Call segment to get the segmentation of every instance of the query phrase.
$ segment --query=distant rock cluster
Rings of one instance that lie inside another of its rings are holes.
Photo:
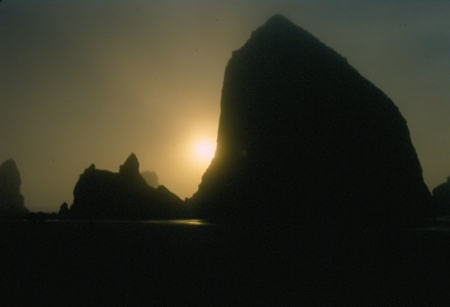
[[[363,77],[341,56],[309,33],[280,15],[276,15],[255,31],[242,48],[234,52],[226,67],[222,93],[216,155],[202,178],[198,191],[190,201],[201,217],[225,222],[290,223],[315,227],[398,227],[402,225],[414,225],[433,215],[431,196],[423,180],[421,167],[410,137],[406,122],[393,102],[379,89]]]
[[[24,198],[20,190],[21,183],[21,179],[19,171],[14,160],[10,159],[3,162],[0,166],[0,217],[18,217],[23,216],[29,213],[29,210],[25,207],[24,202]]]
[[[184,202],[177,196],[161,185],[156,188],[149,186],[143,177],[139,172],[139,163],[137,157],[132,153],[121,167],[118,173],[114,173],[109,171],[96,169],[94,164],[87,168],[80,177],[74,189],[74,200],[72,205],[69,209],[67,204],[63,204],[60,209],[60,215],[77,218],[98,219],[159,219],[180,218],[185,217]]]

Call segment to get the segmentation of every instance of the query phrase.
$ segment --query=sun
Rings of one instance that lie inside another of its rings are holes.
[[[198,159],[199,159],[204,162],[210,162],[213,157],[214,157],[215,151],[215,145],[213,142],[206,140],[202,140],[195,144],[195,153]]]

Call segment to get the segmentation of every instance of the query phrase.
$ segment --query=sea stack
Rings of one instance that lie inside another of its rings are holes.
[[[300,225],[356,227],[394,227],[413,224],[428,217],[431,196],[423,180],[421,167],[410,137],[406,122],[396,106],[383,92],[362,76],[341,56],[309,33],[280,15],[275,15],[255,31],[242,48],[234,52],[226,67],[222,92],[216,154],[204,175],[198,190],[190,201],[201,217],[218,221],[231,222],[291,223]]]
[[[0,217],[16,217],[23,216],[29,213],[29,210],[25,207],[24,202],[24,198],[20,191],[21,179],[19,171],[14,160],[10,159],[0,165]]]

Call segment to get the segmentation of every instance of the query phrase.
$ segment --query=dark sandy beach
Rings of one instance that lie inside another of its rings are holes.
[[[376,231],[365,231],[358,234],[309,234],[297,227],[198,225],[194,223],[103,222],[51,221],[36,223],[21,221],[4,221],[0,223],[1,235],[2,296],[5,302],[12,302],[16,305],[23,302],[31,302],[36,305],[62,304],[67,305],[99,304],[106,303],[120,305],[138,302],[144,305],[153,304],[183,303],[231,305],[250,303],[266,305],[274,302],[284,305],[292,303],[304,305],[354,303],[366,303],[402,305],[412,303],[436,305],[446,299],[448,283],[448,252],[450,244],[450,234],[443,230],[412,229],[393,235],[382,234]]]

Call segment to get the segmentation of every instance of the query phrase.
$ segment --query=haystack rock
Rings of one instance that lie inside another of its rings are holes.
[[[156,189],[148,185],[142,176],[139,172],[139,163],[137,157],[132,153],[120,168],[119,172],[115,173],[105,170],[98,170],[93,163],[80,177],[74,189],[74,200],[70,210],[70,216],[77,218],[114,219],[157,219],[180,218],[184,217],[184,204],[182,200],[163,186],[160,186]]]
[[[392,227],[414,223],[427,217],[431,196],[423,180],[421,167],[410,137],[406,122],[395,105],[384,93],[363,77],[341,56],[309,33],[280,15],[276,15],[255,31],[241,49],[234,51],[225,71],[221,101],[221,108],[215,156],[202,178],[199,188],[190,201],[201,217],[226,222],[273,222],[317,226],[345,226]]]
[[[0,167],[0,216],[7,217],[21,216],[29,213],[29,211],[24,205],[24,198],[20,191],[21,179],[19,171],[14,160],[10,159],[4,162]]]

